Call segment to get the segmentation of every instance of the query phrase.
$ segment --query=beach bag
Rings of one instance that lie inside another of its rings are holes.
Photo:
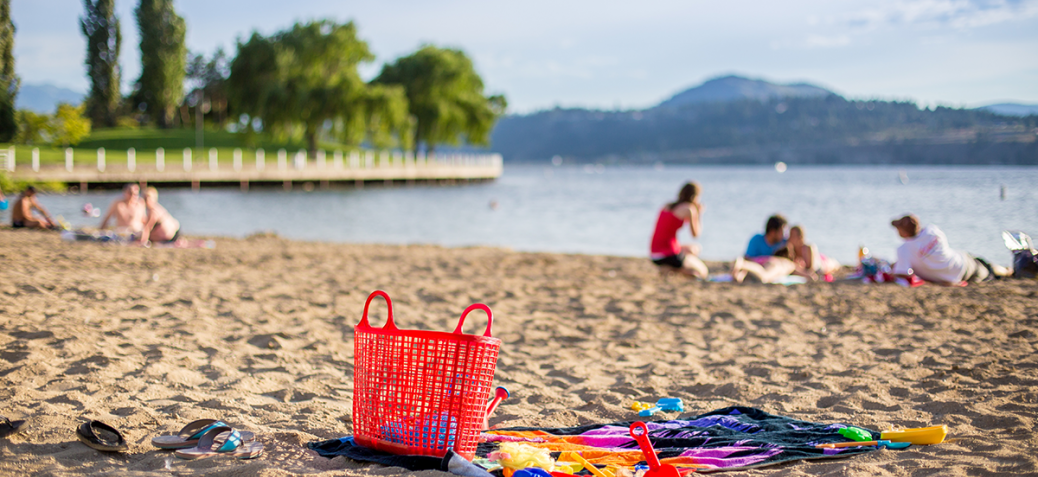
[[[1038,251],[1035,250],[1031,238],[1026,234],[1020,231],[1003,231],[1003,238],[1007,247],[1011,252],[1013,256],[1013,277],[1018,278],[1034,278],[1038,277]]]
[[[398,329],[394,322],[392,302],[388,294],[379,290],[370,294],[365,304],[362,319],[355,329],[353,424],[355,442],[359,445],[395,454],[443,457],[449,449],[469,460],[474,457],[492,389],[492,382],[501,341],[491,336],[493,316],[489,306],[475,303],[464,310],[454,331],[446,332]],[[464,335],[462,328],[467,315],[474,310],[483,310],[489,319],[483,335]],[[368,320],[369,307],[374,297],[383,297],[388,307],[386,323],[380,328],[371,327]]]

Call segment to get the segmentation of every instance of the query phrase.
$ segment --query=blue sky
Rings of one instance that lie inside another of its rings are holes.
[[[1005,101],[1038,103],[1038,0],[923,0],[879,1],[806,0],[766,1],[627,1],[595,0],[496,2],[461,0],[424,1],[272,0],[175,0],[176,8],[187,21],[189,50],[208,53],[221,46],[233,54],[236,40],[256,30],[268,34],[302,20],[325,18],[354,22],[378,59],[361,69],[364,77],[374,77],[382,63],[411,52],[424,43],[462,48],[473,58],[489,92],[506,94],[512,112],[526,112],[558,105],[624,109],[647,107],[712,77],[732,73],[779,82],[808,81],[853,98],[911,99],[925,105],[976,106]],[[84,4],[78,0],[12,0],[12,12],[17,30],[15,53],[18,72],[24,82],[49,83],[85,92],[84,42],[77,23]],[[117,0],[124,34],[122,57],[124,91],[139,74],[138,38],[133,13],[137,0]]]

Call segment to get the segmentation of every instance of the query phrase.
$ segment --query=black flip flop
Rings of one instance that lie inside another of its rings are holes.
[[[99,451],[112,452],[119,452],[126,451],[128,447],[125,440],[119,431],[112,427],[99,421],[90,421],[82,424],[76,431],[77,438],[86,445]]]
[[[0,416],[1,421],[0,422],[0,439],[19,432],[26,426],[26,421],[22,420],[10,421],[7,417]]]

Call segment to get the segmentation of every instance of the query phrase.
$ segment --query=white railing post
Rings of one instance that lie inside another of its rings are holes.
[[[281,170],[287,169],[287,151],[284,149],[279,149],[277,153],[278,169]]]
[[[320,169],[324,169],[326,165],[326,154],[324,150],[318,150],[315,157],[316,167]]]
[[[183,151],[183,167],[184,171],[188,171],[188,172],[192,170],[192,152],[190,148],[185,148]]]
[[[32,153],[32,169],[35,173],[39,171],[39,148],[33,148]]]
[[[127,151],[127,168],[130,172],[134,172],[136,168],[135,148],[130,147]]]
[[[404,156],[404,162],[405,167],[413,167],[414,165],[414,152],[412,151],[407,151]]]
[[[15,169],[15,146],[10,146],[7,152],[6,157],[6,170],[12,173]]]
[[[256,150],[255,155],[256,165],[256,169],[260,171],[264,170],[265,166],[265,153],[264,149],[260,148]]]
[[[164,171],[164,148],[160,147],[156,149],[156,170],[160,172]]]
[[[105,159],[105,148],[102,147],[97,150],[97,168],[99,172],[104,172],[106,168]]]
[[[239,148],[235,148],[233,152],[233,169],[236,171],[240,171],[242,168],[242,150]]]
[[[333,167],[337,169],[343,168],[343,154],[341,150],[334,151],[333,160]]]
[[[216,148],[209,148],[209,169],[212,171],[216,171],[218,168],[218,152]]]
[[[399,167],[404,166],[404,161],[402,153],[399,151],[394,151],[392,157],[392,165]]]
[[[350,152],[349,167],[352,168],[358,168],[360,165],[360,152],[355,150]]]
[[[425,153],[424,151],[418,151],[417,155],[416,156],[416,161],[417,165],[422,166],[424,166],[426,162],[426,158]]]
[[[73,172],[74,153],[73,149],[70,147],[65,149],[65,165],[67,172]]]
[[[300,150],[295,154],[293,160],[295,169],[301,169],[305,168],[307,160],[307,154],[305,150]]]
[[[374,163],[374,151],[369,150],[365,152],[365,168],[369,168],[373,167]]]

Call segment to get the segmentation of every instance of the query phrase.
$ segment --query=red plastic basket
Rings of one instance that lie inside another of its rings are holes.
[[[453,333],[398,329],[394,324],[392,302],[384,291],[375,291],[367,298],[362,319],[355,329],[355,351],[353,416],[354,438],[359,445],[396,454],[444,456],[449,448],[469,460],[474,457],[485,415],[501,341],[491,336],[493,316],[489,307],[483,304],[474,304],[465,309]],[[461,332],[467,314],[477,308],[487,313],[488,323],[483,335],[468,335]],[[388,308],[387,323],[380,329],[369,325],[368,312],[371,301],[377,296],[384,298]]]

